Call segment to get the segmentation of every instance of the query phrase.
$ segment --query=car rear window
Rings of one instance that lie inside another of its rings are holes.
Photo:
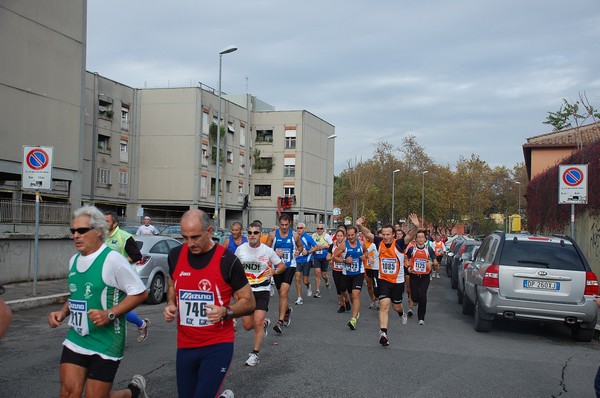
[[[504,244],[500,259],[500,265],[505,265],[527,267],[532,267],[580,271],[586,271],[585,266],[574,246],[570,244],[561,245],[560,243],[546,242],[524,241],[520,240],[516,242],[507,240]]]

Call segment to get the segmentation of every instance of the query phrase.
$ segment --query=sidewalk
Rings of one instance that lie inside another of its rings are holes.
[[[36,296],[33,295],[33,291],[34,285],[33,281],[21,283],[5,284],[4,287],[6,290],[4,294],[0,295],[0,299],[5,300],[7,304],[13,312],[16,311],[34,308],[43,306],[59,302],[64,302],[64,299],[69,296],[68,288],[66,279],[51,280],[37,281],[36,288]]]

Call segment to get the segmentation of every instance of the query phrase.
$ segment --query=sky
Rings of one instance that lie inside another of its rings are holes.
[[[135,88],[196,86],[198,82],[218,88],[219,52],[230,44],[239,47],[236,52],[223,55],[222,92],[230,94],[249,93],[280,110],[306,110],[335,126],[335,175],[357,160],[371,159],[377,142],[386,141],[397,147],[411,133],[436,164],[454,166],[461,156],[468,159],[473,153],[492,166],[512,167],[523,160],[522,146],[527,138],[552,131],[552,127],[543,123],[549,113],[559,110],[563,97],[573,103],[584,92],[592,104],[600,108],[600,2],[596,0],[453,0],[406,1],[402,0],[375,0],[370,2],[350,0],[287,0],[221,1],[89,0],[87,27],[87,70]]]

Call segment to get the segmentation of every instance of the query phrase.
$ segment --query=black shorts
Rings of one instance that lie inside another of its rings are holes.
[[[268,306],[270,298],[270,291],[266,290],[268,291],[263,291],[253,292],[254,297],[256,303],[255,310],[263,310],[267,312],[268,312]]]
[[[379,271],[377,270],[369,269],[365,269],[365,275],[373,280],[374,279],[378,279],[379,273]]]
[[[398,284],[383,280],[379,278],[378,283],[379,283],[378,288],[379,298],[380,300],[390,298],[393,304],[401,304],[405,286],[404,282]]]
[[[287,283],[285,284],[291,285],[294,279],[295,274],[296,270],[296,267],[291,267],[286,269],[284,273],[274,275],[274,279],[277,290],[281,288],[282,283]]]
[[[321,269],[322,272],[327,272],[328,270],[328,265],[329,263],[326,258],[313,258],[313,268],[317,269],[317,268]]]
[[[116,361],[104,359],[98,355],[85,355],[74,352],[65,346],[63,348],[60,363],[70,363],[84,368],[88,370],[88,374],[87,378],[93,380],[110,383],[113,383],[117,371],[120,364],[120,360],[116,360]]]
[[[364,281],[364,274],[360,273],[362,274],[352,275],[344,275],[342,276],[343,284],[347,289],[347,291],[351,293],[352,290],[357,290],[361,291]]]
[[[296,272],[299,272],[303,274],[303,276],[304,276],[308,277],[310,274],[310,269],[312,265],[312,262],[306,262],[300,263],[302,262],[297,262],[296,265]]]

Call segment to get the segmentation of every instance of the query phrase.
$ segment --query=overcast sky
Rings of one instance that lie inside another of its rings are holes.
[[[552,131],[544,122],[548,111],[558,111],[563,97],[573,102],[584,90],[592,103],[600,108],[600,1],[596,0],[430,0],[426,1],[376,0],[229,1],[88,0],[87,70],[133,87],[190,86],[199,82],[217,88],[219,51],[232,44],[240,50],[223,56],[222,90],[230,95],[248,92],[280,110],[308,110],[336,127],[335,174],[346,168],[349,159],[371,159],[376,143],[384,140],[399,146],[406,134],[413,134],[436,163],[453,166],[461,155],[468,158],[473,152],[493,167],[501,164],[511,168],[523,159],[522,146],[526,138]]]

